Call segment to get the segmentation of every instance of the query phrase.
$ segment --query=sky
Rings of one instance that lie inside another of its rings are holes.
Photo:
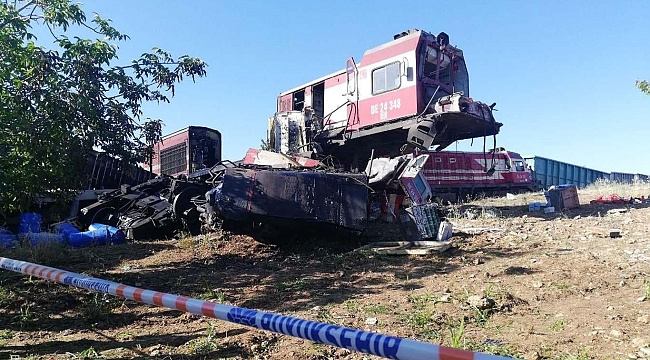
[[[435,34],[444,31],[449,35],[451,44],[463,50],[470,75],[470,97],[488,104],[497,102],[495,118],[504,124],[497,138],[497,145],[526,156],[541,156],[599,170],[650,174],[650,102],[650,98],[635,87],[635,79],[650,79],[650,23],[650,1],[637,0],[599,1],[520,0],[435,2],[431,1],[344,1],[336,0],[286,1],[239,0],[233,1],[207,0],[180,1],[164,0],[85,0],[82,7],[88,14],[95,12],[113,21],[113,26],[130,36],[130,41],[118,43],[120,60],[125,63],[156,46],[177,55],[197,56],[208,63],[207,77],[185,81],[177,87],[170,104],[146,104],[143,116],[165,120],[164,134],[192,125],[210,126],[219,130],[223,137],[223,155],[225,159],[240,160],[249,147],[258,147],[266,132],[268,118],[274,114],[279,93],[343,68],[349,55],[360,61],[364,51],[391,40],[394,34],[414,27]],[[472,147],[468,139],[449,146],[448,150],[482,151],[483,141],[476,138]]]

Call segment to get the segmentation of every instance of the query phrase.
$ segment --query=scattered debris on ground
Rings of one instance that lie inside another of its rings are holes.
[[[394,242],[373,242],[357,249],[357,251],[361,251],[366,250],[374,252],[378,254],[391,255],[426,255],[435,252],[443,252],[452,247],[452,241],[414,241],[410,242],[404,241],[396,241]]]
[[[446,219],[453,224],[452,246],[443,252],[396,256],[358,249],[357,243],[338,249],[318,245],[290,248],[261,243],[248,236],[224,232],[151,242],[134,242],[74,249],[16,249],[7,255],[133,285],[226,303],[468,349],[524,358],[553,359],[577,359],[646,358],[650,340],[647,329],[650,313],[650,230],[646,225],[650,218],[648,204],[634,204],[624,213],[608,214],[617,204],[590,203],[588,194],[581,193],[581,207],[550,214],[528,211],[531,196],[521,196],[514,200],[484,199],[470,205],[493,210],[470,218],[450,208]],[[109,358],[155,357],[212,358],[320,359],[324,358],[367,359],[371,357],[297,339],[82,291],[2,271],[0,275],[0,354],[47,359],[98,356]],[[361,243],[402,241],[393,224],[373,222],[361,236]],[[610,238],[609,229],[621,230],[616,238]],[[605,236],[592,233],[593,228],[605,229]],[[544,202],[544,195],[539,193],[537,201]]]

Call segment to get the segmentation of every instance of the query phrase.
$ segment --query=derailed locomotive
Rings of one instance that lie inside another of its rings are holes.
[[[494,103],[490,106],[469,97],[469,75],[462,50],[450,44],[448,35],[443,32],[437,35],[414,29],[395,35],[393,40],[366,51],[359,64],[349,57],[344,69],[279,94],[275,115],[269,119],[268,142],[275,151],[286,153],[300,153],[333,156],[348,170],[363,169],[374,150],[387,157],[396,156],[413,149],[427,150],[434,146],[438,152],[458,140],[497,135],[502,125],[493,116]]]

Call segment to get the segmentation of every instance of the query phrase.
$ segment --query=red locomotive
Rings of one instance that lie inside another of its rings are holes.
[[[531,169],[520,154],[500,148],[487,153],[477,152],[427,152],[430,156],[424,168],[424,173],[433,193],[437,196],[451,200],[468,195],[482,193],[493,195],[504,195],[509,192],[516,193],[535,190],[532,178]]]
[[[456,202],[469,195],[504,195],[508,193],[519,193],[537,190],[532,175],[532,171],[520,154],[500,148],[485,153],[479,152],[426,151],[417,153],[418,157],[427,157],[426,161],[418,170],[426,181],[426,185],[420,185],[418,191],[409,191],[409,196],[413,202],[417,202],[418,196],[414,197],[412,193],[428,194],[430,198]],[[397,219],[396,215],[406,197],[404,186],[397,188],[387,188],[380,192],[378,199],[381,209],[382,219],[389,222],[393,222]]]
[[[415,29],[395,35],[393,40],[366,51],[358,65],[352,57],[347,60],[345,69],[312,81],[278,95],[277,112],[270,120],[268,141],[271,147],[280,152],[312,152],[333,156],[350,169],[361,169],[373,150],[393,156],[398,155],[406,148],[429,149],[436,144],[439,151],[458,140],[496,135],[502,125],[494,119],[492,112],[494,106],[471,100],[469,96],[469,77],[462,50],[449,44],[449,36],[443,32],[437,35]]]

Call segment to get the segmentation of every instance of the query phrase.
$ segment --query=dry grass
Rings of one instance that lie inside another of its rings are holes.
[[[41,264],[47,264],[52,266],[64,264],[69,260],[70,252],[70,248],[62,243],[51,241],[37,242],[39,243],[33,245],[26,239],[21,238],[14,249],[11,251],[11,255],[18,259]]]
[[[615,182],[603,179],[599,179],[599,180],[583,189],[579,189],[579,195],[582,196],[593,199],[599,196],[606,196],[611,194],[615,194],[621,197],[641,197],[643,196],[647,198],[650,194],[650,182],[646,181],[636,181],[630,184]]]
[[[639,198],[643,196],[647,198],[650,196],[650,181],[636,181],[630,184],[611,181],[604,179],[599,179],[598,181],[584,188],[578,190],[578,194],[582,203],[586,203],[600,196],[606,196],[615,194],[622,198],[634,197]],[[526,206],[532,202],[546,202],[543,191],[518,194],[514,198],[509,199],[506,197],[486,197],[470,199],[460,202],[457,206],[469,205],[487,207],[516,206]]]

